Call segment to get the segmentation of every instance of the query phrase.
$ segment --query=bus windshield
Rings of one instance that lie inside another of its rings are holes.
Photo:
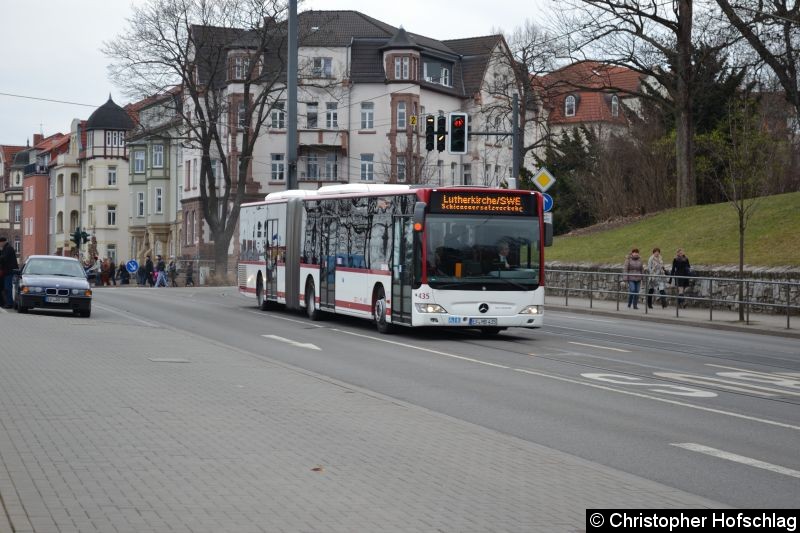
[[[426,269],[429,287],[437,289],[465,290],[535,290],[538,286],[540,265],[539,218],[506,217],[495,215],[429,215],[425,220],[427,256]]]

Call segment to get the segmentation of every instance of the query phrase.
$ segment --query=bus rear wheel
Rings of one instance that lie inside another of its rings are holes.
[[[377,330],[381,333],[390,333],[392,329],[392,325],[387,322],[387,306],[384,288],[379,287],[375,295],[373,306],[373,317]]]
[[[316,321],[320,320],[320,311],[316,308],[315,301],[315,286],[313,280],[309,280],[306,285],[305,295],[306,313],[308,317],[312,321]]]

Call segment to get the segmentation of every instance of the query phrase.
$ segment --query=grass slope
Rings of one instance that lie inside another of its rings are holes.
[[[738,264],[738,219],[736,210],[729,202],[688,208],[667,210],[618,228],[594,231],[572,236],[556,236],[552,247],[545,250],[546,261],[605,263],[621,264],[632,247],[638,247],[646,261],[655,245],[660,247],[667,263],[671,261],[677,248],[683,247],[692,264],[705,265]],[[800,192],[791,193],[761,198],[748,224],[745,234],[745,264],[753,266],[785,266],[800,267]]]

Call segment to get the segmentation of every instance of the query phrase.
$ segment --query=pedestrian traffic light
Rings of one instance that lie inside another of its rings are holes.
[[[446,146],[447,127],[447,123],[446,119],[444,115],[440,115],[437,119],[436,146],[437,151],[441,152],[445,150]]]
[[[426,127],[425,131],[426,135],[426,150],[430,151],[434,150],[435,144],[435,117],[432,115],[426,115],[425,122],[426,120]]]
[[[467,154],[468,115],[465,113],[457,112],[449,114],[449,153],[454,154]]]
[[[80,228],[78,226],[72,234],[70,234],[70,239],[77,245],[75,246],[80,246],[80,245],[82,241]]]
[[[80,235],[81,239],[84,244],[88,242],[90,235],[86,232],[85,231],[81,231]]]

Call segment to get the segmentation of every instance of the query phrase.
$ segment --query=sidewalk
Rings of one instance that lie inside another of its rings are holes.
[[[180,332],[130,323],[4,313],[0,318],[0,494],[0,532],[252,532],[544,532],[585,530],[585,508],[678,508],[723,507],[716,502],[340,382],[269,360],[269,351],[288,348],[265,344],[264,354],[248,353]]]
[[[754,333],[796,338],[800,338],[800,316],[794,315],[790,317],[790,329],[787,329],[787,318],[785,314],[761,313],[750,313],[749,322],[740,322],[738,312],[716,307],[710,312],[708,307],[691,307],[676,309],[675,298],[668,300],[668,308],[663,309],[657,298],[653,302],[654,309],[646,309],[645,296],[641,297],[638,310],[628,309],[626,303],[626,295],[622,294],[618,303],[613,300],[602,300],[577,297],[570,295],[567,301],[564,296],[545,296],[545,309],[609,316],[620,318],[663,323],[678,323],[689,326],[713,329]]]

